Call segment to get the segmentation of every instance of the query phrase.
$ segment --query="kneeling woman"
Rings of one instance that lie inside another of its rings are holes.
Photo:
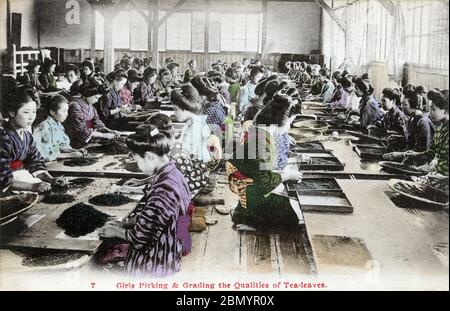
[[[227,172],[231,190],[240,196],[238,205],[233,214],[232,219],[235,224],[248,225],[260,229],[288,227],[292,228],[298,225],[298,218],[291,206],[288,198],[271,193],[283,182],[289,180],[299,180],[303,174],[288,166],[284,171],[274,172],[274,149],[273,136],[277,131],[282,130],[293,112],[290,97],[277,94],[258,114],[255,118],[255,125],[249,129],[242,146],[237,149],[227,164]]]
[[[35,102],[32,89],[20,90],[18,94],[10,96],[5,103],[5,115],[9,117],[9,121],[4,124],[4,128],[0,128],[0,191],[4,193],[7,189],[40,192],[45,192],[50,190],[52,184],[64,185],[66,182],[64,178],[53,178],[47,171],[45,161],[37,148],[32,136],[27,130],[36,118],[36,102]]]
[[[56,95],[50,99],[46,107],[47,115],[48,115],[47,119],[38,125],[34,131],[33,136],[39,151],[46,161],[53,161],[57,159],[72,157],[83,157],[87,152],[83,149],[78,150],[71,147],[69,137],[67,136],[61,123],[65,121],[68,115],[68,101],[61,95]]]
[[[83,84],[80,88],[81,97],[73,97],[72,101],[69,105],[69,115],[66,124],[67,133],[74,148],[83,148],[88,144],[96,141],[98,142],[109,141],[115,139],[119,135],[118,132],[108,129],[100,119],[98,114],[93,105],[97,103],[101,96],[106,92],[105,87],[92,81],[92,82]]]
[[[179,271],[181,266],[182,250],[182,244],[177,235],[177,221],[179,216],[187,213],[190,200],[189,188],[181,172],[177,169],[174,161],[169,158],[170,147],[167,137],[155,129],[150,135],[134,134],[127,138],[127,145],[131,151],[137,163],[140,170],[150,176],[154,175],[154,181],[146,187],[144,195],[136,209],[140,210],[134,221],[128,223],[112,222],[105,225],[100,231],[101,236],[109,238],[117,237],[128,241],[130,245],[125,262],[125,268],[128,274],[146,276],[165,276]]]

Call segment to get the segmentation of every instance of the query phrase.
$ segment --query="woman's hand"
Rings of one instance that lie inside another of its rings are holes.
[[[76,150],[76,151],[81,153],[83,157],[87,155],[88,153],[89,152],[85,149],[80,149]]]
[[[39,183],[33,184],[32,189],[33,192],[43,193],[48,192],[51,190],[51,184],[46,182],[43,182]]]
[[[215,135],[210,135],[207,142],[207,146],[211,156],[214,160],[220,160],[222,157],[222,149],[221,144],[219,138]]]
[[[282,171],[280,173],[282,180],[282,182],[290,180],[296,181],[300,181],[302,178],[303,174],[297,170],[290,168],[289,168]]]
[[[68,183],[66,178],[64,177],[56,177],[58,178],[53,178],[52,183],[52,184],[60,186],[64,186]]]
[[[116,138],[116,135],[112,133],[102,133],[101,138],[107,139],[108,140],[112,140]]]
[[[116,224],[105,224],[99,231],[99,233],[98,233],[100,237],[109,238],[113,238],[115,237],[125,239],[125,229],[120,226],[119,226]]]
[[[123,185],[123,186],[130,187],[136,187],[140,186],[144,184],[141,180],[132,178],[132,179],[127,180]]]

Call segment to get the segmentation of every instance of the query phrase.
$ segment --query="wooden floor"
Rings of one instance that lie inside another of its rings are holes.
[[[250,231],[238,231],[232,227],[231,215],[220,215],[212,205],[207,208],[207,215],[218,219],[218,223],[210,226],[202,233],[191,233],[193,245],[191,254],[183,258],[182,270],[181,274],[202,274],[210,272],[216,273],[237,272],[249,274],[269,274],[280,277],[286,273],[294,273],[300,275],[311,274],[310,267],[302,240],[302,231],[273,234],[263,234]],[[206,196],[224,198],[226,206],[234,208],[237,204],[237,196],[230,191],[224,176],[219,174],[216,189]]]

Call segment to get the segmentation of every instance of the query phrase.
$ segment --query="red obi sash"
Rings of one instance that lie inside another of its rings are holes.
[[[11,162],[10,165],[11,170],[16,171],[22,169],[24,167],[24,163],[22,161],[18,160]]]

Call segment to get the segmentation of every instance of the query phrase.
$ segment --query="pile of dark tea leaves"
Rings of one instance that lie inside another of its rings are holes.
[[[92,206],[87,204],[79,203],[66,209],[60,216],[56,221],[57,225],[65,230],[65,234],[66,234],[72,237],[76,237],[83,236],[90,233],[103,226],[106,222],[113,217],[99,211]]]
[[[92,165],[98,161],[96,159],[88,158],[78,158],[80,159],[76,159],[68,160],[64,161],[63,164],[64,166],[75,167],[79,166],[80,167],[84,166],[88,166]]]
[[[112,143],[106,144],[89,148],[88,151],[91,153],[102,153],[106,155],[128,154],[130,151],[125,143],[119,142],[114,142]]]
[[[132,201],[131,199],[118,193],[106,193],[108,194],[104,194],[98,195],[90,199],[89,198],[89,203],[99,206],[119,206],[125,204],[126,204]]]
[[[52,204],[57,204],[70,203],[74,201],[75,201],[75,197],[71,195],[67,194],[60,193],[54,192],[56,193],[50,193],[46,195],[42,201],[43,203]]]

